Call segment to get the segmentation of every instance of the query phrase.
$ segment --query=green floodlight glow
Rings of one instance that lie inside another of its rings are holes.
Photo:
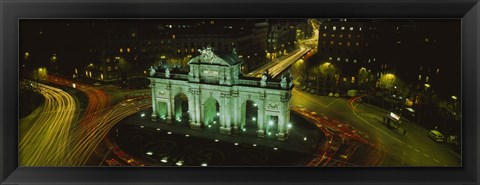
[[[256,118],[254,117],[253,116],[252,121],[256,121]]]
[[[184,161],[181,160],[177,162],[176,165],[178,166],[182,166],[184,162]]]
[[[273,121],[270,120],[269,123],[270,127],[271,126],[273,125]]]
[[[287,127],[289,130],[292,126],[293,125],[289,123],[288,125],[287,123]]]
[[[241,129],[245,132],[246,130],[246,128]]]
[[[162,163],[167,163],[168,161],[168,157],[163,157],[161,160]]]

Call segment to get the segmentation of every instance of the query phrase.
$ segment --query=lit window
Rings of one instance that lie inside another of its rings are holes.
[[[120,48],[119,51],[121,53],[123,53],[123,48]]]
[[[350,31],[353,31],[354,28],[352,27],[350,27]]]
[[[357,63],[357,60],[354,60],[354,63]]]
[[[343,38],[343,34],[341,34],[340,33],[339,38]]]
[[[342,58],[337,58],[337,61],[340,61],[341,59]]]
[[[352,38],[352,35],[350,34],[348,34],[348,38]]]
[[[336,26],[333,26],[332,30],[333,28],[333,31],[336,31]]]
[[[131,50],[129,49],[131,48],[127,48],[127,51],[129,54]]]
[[[419,74],[419,76],[418,80],[421,81],[422,76]]]
[[[332,60],[332,57],[329,57],[329,60]]]
[[[330,44],[333,45],[334,43],[334,41],[330,41]]]
[[[342,42],[339,42],[338,45],[341,46],[343,45]]]
[[[362,28],[360,26],[359,31],[362,31]]]
[[[326,37],[327,34],[325,33],[323,33],[323,37]]]
[[[327,28],[327,26],[324,26],[324,30],[328,29]]]
[[[439,73],[439,69],[438,67],[436,73],[438,74]]]
[[[356,46],[359,46],[359,44],[360,43],[356,42]]]
[[[342,25],[341,30],[345,30],[345,26],[344,28]]]
[[[345,60],[348,64],[349,59],[347,58]]]
[[[351,43],[349,42],[347,42],[347,46],[351,46]]]
[[[131,35],[132,38],[136,37],[136,33],[134,32],[132,32]]]
[[[172,38],[173,39],[177,38],[176,37],[173,33]]]
[[[427,84],[429,81],[429,77],[427,75],[426,80]]]
[[[335,38],[335,34],[334,34],[329,35],[333,38],[334,36]]]

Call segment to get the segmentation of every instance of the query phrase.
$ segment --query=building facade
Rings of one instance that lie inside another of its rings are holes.
[[[167,68],[150,68],[150,77],[152,92],[152,120],[162,119],[170,123],[187,119],[191,129],[218,128],[220,134],[237,133],[247,128],[256,128],[257,137],[276,136],[278,140],[287,140],[290,127],[290,103],[292,84],[292,80],[285,78],[281,80],[268,79],[265,74],[261,79],[243,77],[240,72],[241,60],[235,52],[213,52],[211,48],[200,50],[201,55],[192,58],[188,63],[190,69],[189,73],[173,73]],[[247,115],[250,110],[249,105],[253,105],[256,111],[253,118]],[[250,119],[255,120],[254,125],[248,125]]]

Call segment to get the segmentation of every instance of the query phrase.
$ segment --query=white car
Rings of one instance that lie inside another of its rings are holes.
[[[96,82],[94,83],[93,84],[93,85],[98,86],[102,85],[100,84],[102,83]]]

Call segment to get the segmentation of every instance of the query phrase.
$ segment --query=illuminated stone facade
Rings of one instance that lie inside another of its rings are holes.
[[[268,135],[276,136],[278,140],[284,140],[288,138],[290,114],[290,102],[292,85],[291,78],[284,77],[280,80],[268,79],[266,74],[263,79],[243,77],[240,71],[241,62],[235,51],[228,53],[215,53],[209,48],[200,51],[200,55],[193,58],[188,62],[190,69],[188,74],[176,73],[167,69],[159,69],[151,68],[150,77],[152,92],[152,120],[163,119],[170,123],[181,121],[184,112],[189,120],[189,127],[193,129],[218,128],[220,133],[225,134],[238,133],[245,129],[247,120],[246,114],[251,111],[247,105],[252,103],[257,111],[254,118],[247,117],[256,121],[255,127],[258,137],[264,137]]]

